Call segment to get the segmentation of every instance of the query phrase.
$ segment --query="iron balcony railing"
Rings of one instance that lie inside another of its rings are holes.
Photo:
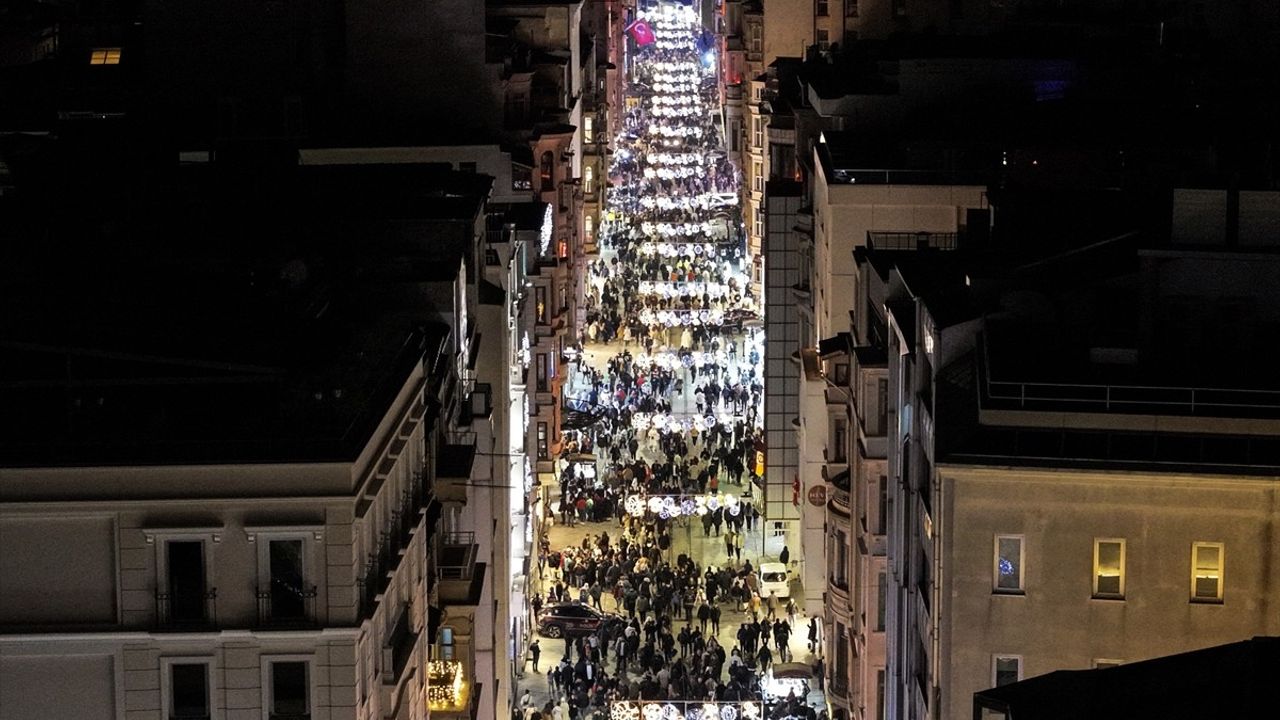
[[[203,591],[181,592],[176,593],[166,592],[157,592],[155,596],[156,602],[156,624],[159,629],[172,630],[210,629],[217,628],[216,600],[217,596],[216,587]]]
[[[311,627],[317,623],[316,610],[317,587],[298,587],[282,582],[273,580],[268,588],[257,587],[255,594],[257,599],[258,627]]]

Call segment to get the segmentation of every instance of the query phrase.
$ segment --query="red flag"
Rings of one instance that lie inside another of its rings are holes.
[[[656,38],[650,26],[643,20],[637,20],[626,29],[632,36],[638,46],[644,46],[655,42]]]

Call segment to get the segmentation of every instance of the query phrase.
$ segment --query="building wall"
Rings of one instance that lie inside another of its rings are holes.
[[[1280,489],[1273,479],[976,467],[939,466],[943,510],[937,527],[943,568],[941,594],[941,718],[970,718],[972,693],[993,686],[992,659],[996,653],[1022,657],[1022,678],[1058,670],[1090,668],[1096,659],[1137,661],[1280,632]],[[1190,597],[1192,542],[1224,542],[1223,602],[1195,603]],[[1092,581],[1094,539],[1125,539],[1124,599],[1094,599]],[[993,594],[994,538],[997,533],[1024,536],[1023,595]]]

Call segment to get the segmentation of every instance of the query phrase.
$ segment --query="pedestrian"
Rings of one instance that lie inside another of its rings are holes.
[[[808,646],[810,651],[812,652],[816,651],[818,642],[818,620],[816,616],[810,618],[808,629]]]
[[[541,652],[539,641],[535,638],[530,646],[530,652],[534,673],[538,673],[539,671],[538,665]]]
[[[779,562],[786,566],[789,562],[790,558],[790,553],[788,547],[784,545],[780,553],[779,558]]]

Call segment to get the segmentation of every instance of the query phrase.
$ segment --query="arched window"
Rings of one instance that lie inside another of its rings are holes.
[[[584,222],[586,239],[590,239],[593,237],[594,223],[592,215],[586,215]]]
[[[590,166],[584,167],[584,192],[589,195],[594,193],[594,169]]]
[[[545,193],[554,190],[554,154],[550,151],[546,151],[541,155],[540,174],[540,190]]]

